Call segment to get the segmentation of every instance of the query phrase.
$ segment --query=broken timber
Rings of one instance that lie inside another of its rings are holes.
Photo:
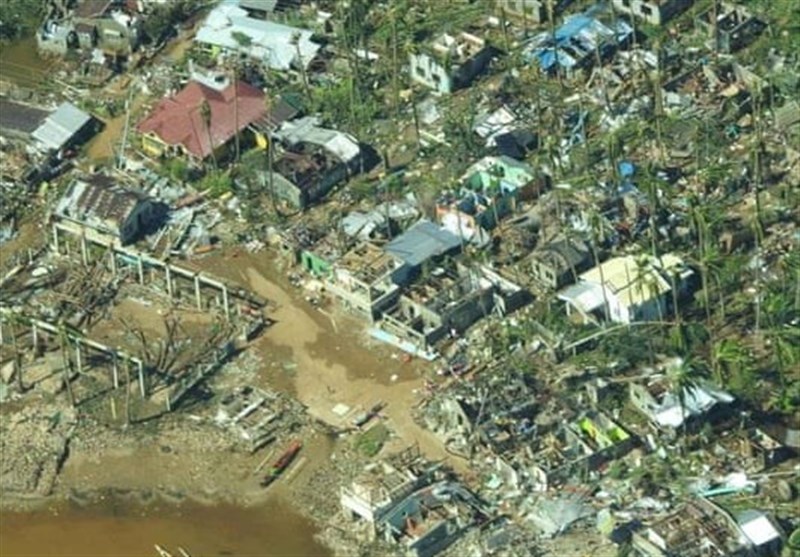
[[[53,248],[57,253],[61,253],[61,244],[60,231],[79,238],[81,246],[80,251],[84,264],[88,264],[88,242],[106,249],[111,253],[112,265],[112,272],[116,272],[116,257],[136,266],[138,280],[143,285],[145,281],[145,268],[163,271],[166,282],[166,289],[170,298],[174,297],[177,289],[176,278],[181,278],[190,282],[194,290],[195,303],[198,309],[203,309],[203,305],[201,293],[201,288],[210,288],[220,293],[223,311],[227,320],[231,320],[230,298],[241,299],[251,305],[262,308],[266,305],[266,301],[252,293],[243,289],[230,286],[219,280],[211,278],[201,273],[163,261],[137,251],[122,247],[117,241],[95,234],[88,234],[64,223],[58,222],[53,224]]]

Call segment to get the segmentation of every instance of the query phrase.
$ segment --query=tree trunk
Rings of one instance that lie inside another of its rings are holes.
[[[65,337],[65,333],[61,332],[60,344],[62,359],[62,372],[65,385],[65,389],[71,406],[74,407],[76,406],[74,395],[71,384],[71,362],[67,351],[68,349],[68,344]]]

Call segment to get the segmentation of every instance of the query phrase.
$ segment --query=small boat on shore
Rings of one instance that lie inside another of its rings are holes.
[[[267,487],[277,479],[289,466],[302,448],[302,443],[296,440],[291,443],[287,449],[273,464],[268,474],[264,477],[260,483],[261,487]]]

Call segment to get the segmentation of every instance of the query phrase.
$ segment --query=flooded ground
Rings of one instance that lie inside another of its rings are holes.
[[[199,505],[163,506],[122,505],[110,503],[85,509],[74,506],[33,513],[0,513],[0,555],[7,557],[79,556],[84,557],[149,557],[158,555],[154,547],[156,543],[177,556],[179,546],[195,557],[228,556],[280,556],[325,557],[332,554],[313,539],[315,531],[312,525],[286,507],[278,504],[247,509],[231,506],[204,507]]]

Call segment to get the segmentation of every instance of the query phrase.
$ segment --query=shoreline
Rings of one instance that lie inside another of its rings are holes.
[[[38,437],[17,440],[16,451],[22,453],[36,442],[44,445],[58,432],[50,427],[47,416],[66,415],[62,428],[72,427],[61,463],[51,487],[41,489],[47,494],[28,497],[9,492],[6,485],[0,485],[2,512],[28,512],[65,504],[91,507],[111,498],[134,504],[164,503],[178,505],[191,502],[207,506],[234,505],[243,509],[267,506],[272,502],[284,504],[313,524],[318,538],[337,555],[352,554],[356,546],[342,539],[330,517],[339,512],[338,498],[339,486],[368,461],[352,450],[349,436],[330,433],[349,429],[351,417],[379,400],[388,403],[380,419],[392,432],[383,449],[388,452],[415,444],[432,460],[448,459],[438,441],[414,422],[407,408],[412,408],[423,382],[423,364],[405,361],[383,346],[374,346],[347,313],[321,310],[304,299],[304,292],[290,286],[283,270],[263,252],[256,255],[234,248],[189,264],[247,287],[273,304],[265,314],[275,322],[208,381],[209,388],[218,395],[243,384],[272,389],[289,395],[304,407],[304,418],[300,430],[290,434],[304,439],[300,471],[288,470],[287,477],[264,490],[253,472],[260,461],[277,457],[290,436],[284,437],[253,455],[241,447],[231,433],[213,424],[214,403],[194,403],[176,412],[130,427],[107,425],[100,415],[91,415],[92,408],[69,408],[61,395],[38,398],[30,393],[17,402],[28,415],[21,427],[32,429]],[[2,411],[16,420],[14,401]],[[339,405],[351,409],[345,417],[333,411]]]

